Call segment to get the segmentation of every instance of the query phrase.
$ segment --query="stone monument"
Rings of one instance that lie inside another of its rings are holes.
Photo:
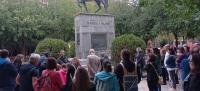
[[[91,48],[96,50],[96,54],[98,55],[103,54],[110,55],[110,50],[112,42],[115,36],[115,31],[114,16],[110,15],[89,14],[82,13],[79,13],[75,18],[75,40],[76,56],[83,59],[86,58],[89,52],[89,48],[90,50]]]

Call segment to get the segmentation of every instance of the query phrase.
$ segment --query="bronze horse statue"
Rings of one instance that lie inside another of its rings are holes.
[[[103,4],[105,11],[106,14],[108,12],[107,8],[108,10],[108,0],[94,0],[96,3],[98,7],[98,9],[94,12],[97,13],[100,9],[101,11],[101,4]],[[85,10],[85,12],[89,13],[88,12],[87,5],[86,4],[87,0],[76,0],[78,1],[78,5],[81,9],[82,8],[81,4],[82,4]]]

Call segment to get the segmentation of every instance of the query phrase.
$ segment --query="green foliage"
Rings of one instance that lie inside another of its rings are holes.
[[[49,4],[47,5],[43,4],[40,0],[1,0],[0,3],[0,40],[0,48],[5,48],[23,53],[23,54],[27,54],[36,47],[37,43],[47,37],[61,39],[66,40],[64,41],[74,40],[74,16],[77,11],[78,13],[78,10],[74,2],[70,0],[48,0]]]
[[[125,48],[130,50],[131,52],[131,56],[132,58],[135,54],[135,51],[137,47],[145,48],[146,44],[145,44],[144,40],[141,39],[141,38],[134,36],[136,35],[130,34],[127,34],[117,37],[113,40],[111,49],[112,59],[113,60],[117,63],[118,62],[120,62],[121,58],[120,59],[120,54],[121,50]]]
[[[111,6],[111,13],[115,15],[116,17],[115,21],[116,25],[116,33],[117,35],[126,34],[132,33],[142,38],[146,41],[153,38],[157,37],[160,33],[164,33],[168,34],[172,33],[176,37],[183,37],[183,36],[188,38],[193,37],[197,36],[196,35],[200,30],[200,28],[198,24],[200,23],[200,1],[198,0],[139,0],[139,1],[138,5],[137,3],[131,5],[126,2],[114,2],[110,3],[115,5]],[[193,34],[192,36],[190,31],[193,31],[194,36]]]
[[[64,41],[60,39],[55,39],[47,38],[39,42],[36,48],[35,52],[38,53],[46,52],[50,54],[51,56],[58,57],[59,55],[60,50],[65,50],[67,53],[68,48],[68,44]]]
[[[162,47],[166,45],[168,42],[168,40],[166,39],[162,39],[160,42],[160,46]]]
[[[75,57],[76,53],[75,55],[75,42],[74,41],[70,41],[69,43],[68,41],[68,51],[67,49],[68,52],[67,53],[68,57],[73,57],[71,58]]]
[[[52,38],[61,39],[65,41],[74,41],[74,16],[78,13],[83,11],[83,6],[81,10],[77,4],[77,0],[46,0],[50,3],[47,5],[41,3],[41,0],[0,0],[0,48],[6,48],[10,50],[14,50],[23,54],[27,54],[33,51],[39,41],[45,38]],[[135,3],[129,3],[130,0],[109,0],[109,13],[115,16],[115,25],[116,35],[119,36],[125,34],[133,34],[140,37],[146,41],[152,39],[156,37],[161,33],[169,34],[171,33],[178,37],[183,36],[186,38],[193,38],[197,36],[200,30],[200,0],[132,0]],[[90,13],[94,12],[97,7],[93,1],[87,3]],[[99,14],[103,14],[104,10],[103,7]]]

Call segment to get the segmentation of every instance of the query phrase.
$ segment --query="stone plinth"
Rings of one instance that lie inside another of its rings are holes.
[[[88,54],[89,49],[93,48],[94,49],[96,50],[96,54],[98,55],[103,54],[110,55],[110,48],[113,40],[115,36],[115,31],[114,16],[110,15],[89,14],[80,14],[75,17],[75,36],[76,56],[80,58],[86,58]]]

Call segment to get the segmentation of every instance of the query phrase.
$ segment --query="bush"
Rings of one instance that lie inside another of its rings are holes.
[[[51,55],[49,56],[53,56],[57,58],[59,55],[60,50],[62,50],[62,49],[66,51],[67,53],[68,46],[66,42],[60,39],[55,39],[47,38],[39,42],[36,48],[35,52],[38,53],[47,52]]]
[[[125,48],[130,50],[131,54],[131,56],[132,60],[133,60],[136,50],[137,47],[145,48],[146,44],[145,44],[144,40],[141,39],[141,38],[134,36],[136,35],[130,34],[125,34],[127,35],[123,35],[115,38],[112,43],[111,51],[112,59],[114,62],[115,63],[116,63],[120,62],[121,58],[120,59],[120,54],[121,50]]]
[[[68,41],[68,57],[75,57],[75,42],[74,41],[70,41],[69,43]]]

